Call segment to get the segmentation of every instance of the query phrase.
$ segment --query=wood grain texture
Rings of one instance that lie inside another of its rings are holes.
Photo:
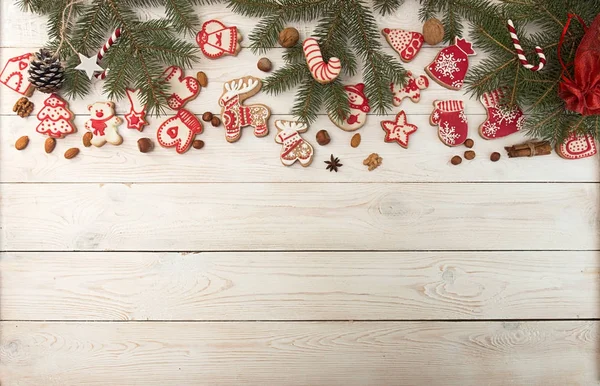
[[[596,360],[598,340],[598,322],[515,322],[449,323],[437,322],[403,323],[382,322],[372,323],[322,322],[314,323],[73,323],[3,322],[0,352],[0,377],[3,385],[154,385],[175,384],[224,385],[442,385],[446,386],[515,385],[545,385],[552,386],[597,384]]]
[[[269,250],[500,250],[599,249],[598,184],[253,184],[182,184],[3,184],[0,206],[2,250],[14,251],[61,250],[208,251]]]
[[[256,320],[322,320],[519,319],[599,318],[600,252],[460,252],[354,253],[350,252],[254,253],[40,253],[0,253],[0,314],[3,320]]]
[[[412,135],[410,149],[404,149],[394,143],[388,144],[382,142],[385,134],[380,125],[381,117],[371,116],[369,125],[361,132],[362,142],[357,150],[349,146],[353,133],[348,133],[332,126],[327,117],[321,117],[304,136],[315,148],[315,161],[307,170],[299,166],[283,167],[279,158],[281,146],[274,141],[276,130],[273,126],[268,138],[256,138],[251,131],[246,131],[239,142],[231,144],[224,139],[224,127],[214,128],[208,123],[199,137],[207,144],[201,151],[192,149],[184,155],[178,155],[174,149],[161,148],[156,142],[157,121],[142,132],[121,128],[124,142],[121,146],[105,146],[101,148],[84,148],[81,141],[85,117],[78,117],[75,121],[81,131],[58,141],[55,151],[50,155],[43,152],[45,137],[35,132],[36,121],[31,119],[24,121],[18,117],[0,117],[0,182],[48,182],[52,183],[75,182],[132,182],[314,182],[475,182],[479,181],[502,182],[514,181],[565,182],[600,182],[600,158],[595,157],[577,161],[566,161],[555,155],[525,159],[509,159],[505,154],[503,147],[526,141],[526,136],[519,134],[490,142],[474,136],[477,158],[456,167],[449,162],[453,155],[465,153],[466,147],[452,149],[442,144],[437,135],[437,128],[430,126],[426,116],[412,116],[411,121],[419,126],[419,131]],[[384,158],[383,165],[374,172],[369,172],[362,162],[373,151]],[[326,170],[324,162],[333,153],[342,160],[344,166],[338,174],[332,174]],[[137,139],[149,136],[155,143],[155,151],[145,154],[139,153]],[[324,127],[328,129],[333,142],[324,147],[317,145],[315,138],[316,131]],[[29,147],[19,152],[14,147],[15,141],[24,134],[30,137]],[[76,146],[82,151],[76,159],[66,160],[63,156],[64,150]],[[504,154],[500,162],[494,163],[488,159],[494,150]],[[278,116],[274,119],[293,118],[290,116]]]

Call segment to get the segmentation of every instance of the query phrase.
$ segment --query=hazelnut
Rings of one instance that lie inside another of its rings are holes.
[[[492,162],[496,162],[500,160],[501,156],[501,154],[497,152],[493,152],[490,157],[490,159]]]
[[[208,79],[206,74],[203,72],[201,71],[197,73],[196,78],[201,87],[207,87],[208,83]]]
[[[451,161],[452,165],[460,165],[462,162],[462,158],[460,156],[456,155],[457,156],[452,157]]]
[[[137,142],[139,151],[142,153],[146,153],[150,152],[153,148],[153,142],[148,138],[140,138]]]
[[[361,141],[361,135],[358,133],[354,135],[351,140],[351,145],[353,148],[357,148],[360,145]]]
[[[202,149],[204,146],[204,141],[200,140],[194,140],[192,144],[192,146],[196,149]]]
[[[202,120],[206,122],[210,122],[213,118],[213,114],[210,112],[205,112],[202,116]]]
[[[299,38],[299,34],[298,30],[292,27],[288,27],[281,31],[279,35],[279,39],[278,40],[280,45],[285,48],[290,48],[294,46],[298,43]]]
[[[474,144],[474,141],[471,139],[467,139],[464,143],[467,148],[473,148]]]
[[[94,135],[90,132],[86,132],[83,137],[82,140],[84,147],[90,147],[91,145],[91,140],[93,136]]]
[[[45,151],[48,154],[53,153],[51,152],[55,149],[56,143],[56,139],[52,138],[47,138],[44,145]]]
[[[258,69],[264,72],[270,72],[272,69],[272,62],[267,58],[262,58],[258,61],[257,65]]]
[[[324,146],[330,143],[331,139],[327,131],[325,130],[320,130],[316,135],[316,139],[319,145]]]
[[[211,125],[214,127],[219,127],[221,125],[221,121],[218,116],[213,116],[211,120]]]
[[[443,24],[439,20],[435,18],[431,18],[426,21],[423,26],[423,34],[425,42],[430,45],[436,45],[442,42],[445,33]]]
[[[468,160],[472,160],[476,157],[476,153],[474,151],[470,150],[464,153],[464,158]]]

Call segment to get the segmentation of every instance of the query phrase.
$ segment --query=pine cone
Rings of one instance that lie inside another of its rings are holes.
[[[29,69],[29,82],[38,90],[45,93],[51,93],[56,91],[61,88],[64,81],[64,67],[58,58],[53,57],[53,53],[46,49],[42,49],[37,53],[35,53],[35,58],[31,61]]]

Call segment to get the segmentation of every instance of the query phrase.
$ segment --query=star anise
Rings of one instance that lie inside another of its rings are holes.
[[[325,168],[331,172],[334,171],[337,173],[339,168],[343,166],[343,164],[341,164],[339,158],[337,158],[332,155],[331,156],[330,161],[324,161],[328,166]]]

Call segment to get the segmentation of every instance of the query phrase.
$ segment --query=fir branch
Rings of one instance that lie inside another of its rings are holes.
[[[310,81],[306,82],[302,85],[301,85],[296,94],[296,100],[291,113],[301,121],[308,124],[316,120],[324,99],[324,85],[322,85],[311,78]]]
[[[185,33],[191,36],[195,36],[199,28],[199,21],[192,3],[186,0],[164,0],[165,4],[165,13],[167,18],[178,33]]]
[[[325,88],[325,107],[331,119],[339,123],[344,121],[350,114],[348,95],[344,87],[339,78]]]
[[[255,53],[263,54],[271,48],[274,47],[278,40],[279,33],[284,27],[285,20],[282,11],[277,12],[264,18],[257,24],[257,26],[250,35],[250,40],[251,42],[250,49]]]
[[[288,90],[292,89],[303,82],[313,79],[305,63],[291,63],[278,70],[273,73],[263,81],[263,91],[272,94],[279,94]]]
[[[377,10],[380,14],[384,15],[384,16],[392,13],[398,9],[404,2],[404,0],[373,0],[375,10]]]

